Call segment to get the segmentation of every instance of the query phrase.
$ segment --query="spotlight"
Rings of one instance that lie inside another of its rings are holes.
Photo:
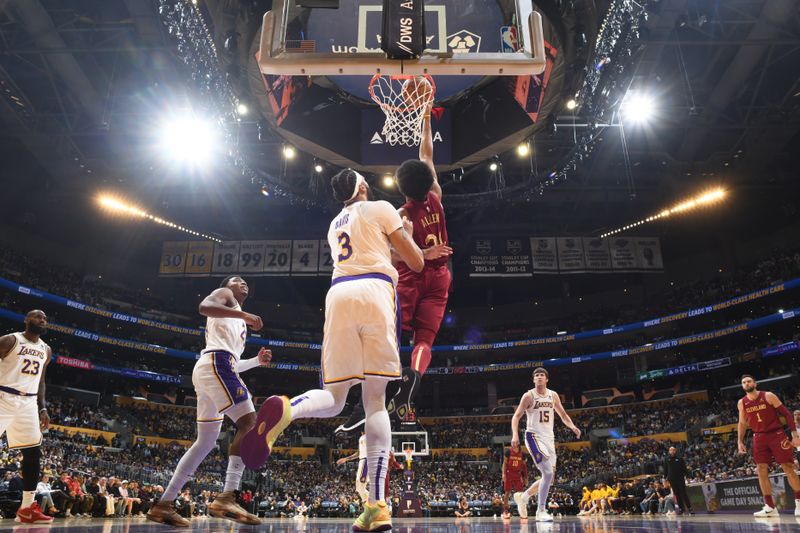
[[[620,108],[620,111],[624,119],[637,123],[643,123],[649,121],[653,116],[655,112],[655,106],[653,98],[649,95],[638,93],[631,91],[624,98]]]
[[[314,168],[315,172],[320,173],[322,173],[324,169],[322,165],[318,163],[314,165]]]
[[[395,182],[393,176],[388,174],[383,177],[383,183],[384,187],[388,188],[393,187]]]
[[[283,149],[283,154],[286,159],[290,160],[294,158],[296,154],[296,150],[291,146],[285,146]]]
[[[240,102],[237,107],[237,112],[240,116],[244,116],[248,114],[249,110],[247,105],[245,103],[241,102]]]
[[[571,99],[567,101],[566,106],[566,107],[568,110],[572,110],[576,109],[577,105],[577,102],[574,100],[576,99]]]
[[[494,172],[498,170],[499,166],[497,162],[496,161],[492,161],[489,166],[490,171]]]
[[[265,197],[269,197],[270,195],[270,193],[267,187],[266,186],[262,186],[260,190],[261,190],[261,194]]]
[[[523,142],[518,145],[516,149],[517,153],[519,156],[523,157],[528,155],[530,151],[530,147],[528,143],[529,142]]]
[[[181,117],[174,117],[165,122],[160,128],[162,139],[162,147],[165,154],[174,161],[199,165],[207,162],[217,147],[221,144],[218,140],[218,134],[212,122],[195,116],[185,116]]]

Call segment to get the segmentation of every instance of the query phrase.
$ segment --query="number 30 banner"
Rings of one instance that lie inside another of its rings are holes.
[[[216,244],[205,241],[171,241],[163,243],[159,272],[160,276],[171,276],[198,277],[241,273],[251,276],[330,276],[333,265],[327,240],[250,240],[248,241],[232,241]]]

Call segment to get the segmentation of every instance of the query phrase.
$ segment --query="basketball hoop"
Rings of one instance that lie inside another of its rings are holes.
[[[370,80],[369,89],[371,97],[379,106],[386,116],[386,120],[382,132],[385,142],[391,145],[419,146],[421,140],[421,127],[424,116],[429,109],[434,98],[436,88],[432,77],[426,74],[422,76],[402,75],[385,76],[377,74]]]

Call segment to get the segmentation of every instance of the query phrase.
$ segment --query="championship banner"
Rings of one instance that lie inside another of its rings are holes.
[[[611,254],[608,239],[592,238],[583,237],[583,246],[586,270],[592,272],[610,272],[612,268]]]
[[[470,277],[532,277],[532,272],[530,244],[529,239],[517,238],[500,239],[480,238],[472,241],[470,248]]]
[[[557,240],[558,261],[559,269],[562,273],[578,273],[585,272],[585,261],[583,247],[583,240],[579,237],[558,237]]]
[[[541,273],[558,273],[558,257],[556,247],[556,239],[553,237],[530,237],[530,243],[532,254],[532,262],[534,271],[538,274]]]
[[[185,241],[174,242],[176,241],[167,241],[163,243],[159,271],[159,275],[179,275],[185,273],[186,261],[186,255],[189,244]]]
[[[630,238],[619,237],[609,238],[612,263],[612,269],[619,271],[631,271],[636,269],[638,265],[637,254],[634,240]]]

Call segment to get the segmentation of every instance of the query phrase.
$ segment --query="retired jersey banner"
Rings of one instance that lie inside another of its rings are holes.
[[[472,241],[470,249],[470,268],[469,273],[470,277],[532,277],[532,270],[530,244],[530,239],[520,237],[503,239],[491,238],[477,238]]]
[[[558,237],[557,242],[558,260],[559,270],[562,272],[571,272],[578,273],[585,272],[585,261],[583,247],[583,240],[579,237]]]
[[[531,237],[532,262],[535,273],[558,273],[558,258],[556,246],[556,239],[553,237]]]
[[[590,272],[609,272],[612,268],[611,256],[608,239],[592,238],[583,237],[583,247],[586,270]]]

